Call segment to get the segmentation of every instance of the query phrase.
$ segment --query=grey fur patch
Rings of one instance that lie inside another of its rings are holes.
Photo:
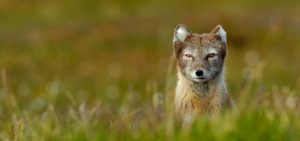
[[[193,90],[199,97],[203,98],[208,96],[209,92],[209,86],[208,82],[200,83],[195,83],[195,82],[191,84],[191,86]]]

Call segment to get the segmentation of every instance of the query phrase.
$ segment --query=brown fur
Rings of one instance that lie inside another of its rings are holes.
[[[223,65],[226,54],[226,38],[224,41],[224,35],[223,37],[217,32],[221,29],[223,30],[221,26],[217,26],[211,33],[201,34],[201,35],[192,33],[183,25],[179,25],[175,30],[174,36],[173,43],[174,50],[177,61],[178,79],[176,90],[175,103],[175,109],[176,113],[182,117],[194,115],[199,116],[207,114],[213,116],[218,114],[222,111],[229,107],[233,107],[233,102],[227,94],[227,89],[226,84],[224,78],[224,67]],[[207,80],[205,81],[195,82],[193,77],[191,77],[191,73],[198,69],[203,70],[208,73]],[[212,60],[208,60],[207,56],[210,49],[212,49],[217,52],[216,58]],[[184,59],[184,50],[189,50],[189,48],[194,55],[190,60]],[[181,33],[177,33],[177,30],[182,27],[186,30],[183,35],[176,35],[178,34],[182,34],[182,31],[178,31]]]
[[[202,96],[204,97],[199,96],[193,89],[192,87],[193,83],[188,80],[179,72],[178,73],[178,81],[176,89],[175,103],[175,107],[176,113],[180,115],[182,117],[186,115],[202,115],[206,114],[213,115],[219,114],[222,111],[227,107],[231,107],[233,103],[231,99],[227,96],[227,90],[226,85],[223,79],[224,78],[219,78],[218,82],[212,82],[208,84],[210,88],[208,93],[207,96]]]

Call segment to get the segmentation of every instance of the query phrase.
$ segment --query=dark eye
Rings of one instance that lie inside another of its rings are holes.
[[[186,54],[185,57],[190,58],[192,58],[192,55],[188,54]]]
[[[207,59],[210,58],[212,58],[216,56],[216,54],[215,53],[211,53],[207,55]]]

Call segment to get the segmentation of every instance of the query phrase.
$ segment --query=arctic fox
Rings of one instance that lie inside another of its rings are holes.
[[[177,61],[178,79],[175,98],[175,111],[178,116],[183,117],[187,115],[199,116],[207,114],[213,116],[219,113],[228,107],[231,107],[235,104],[227,94],[227,89],[224,77],[224,61],[226,54],[227,42],[225,31],[220,24],[209,33],[199,34],[192,33],[184,24],[179,24],[175,29],[173,37],[173,47],[175,56]]]

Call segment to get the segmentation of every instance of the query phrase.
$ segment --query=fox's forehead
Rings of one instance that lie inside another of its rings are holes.
[[[211,34],[207,34],[203,33],[205,34],[194,34],[187,39],[184,44],[185,44],[186,47],[189,46],[201,47],[206,45],[209,44],[210,44],[216,41],[216,40]]]
[[[196,55],[212,53],[216,54],[220,51],[219,48],[212,47],[208,46],[202,46],[198,47],[194,45],[189,45],[191,46],[186,46],[183,50],[183,54],[191,54]]]

